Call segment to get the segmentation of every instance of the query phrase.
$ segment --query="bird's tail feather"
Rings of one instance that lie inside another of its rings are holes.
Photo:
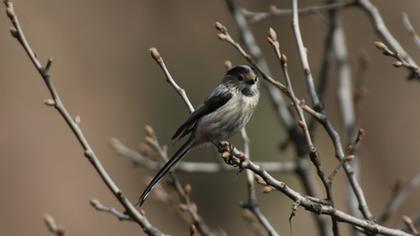
[[[165,174],[169,172],[176,163],[180,161],[185,154],[189,151],[194,144],[195,140],[194,139],[194,135],[191,135],[187,142],[182,145],[178,150],[161,168],[146,188],[140,197],[138,203],[135,205],[141,206],[144,202],[148,196],[149,194],[165,175]]]

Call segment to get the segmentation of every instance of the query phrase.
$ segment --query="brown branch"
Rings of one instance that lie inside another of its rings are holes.
[[[255,23],[263,21],[273,17],[281,17],[290,16],[292,13],[292,9],[280,9],[275,6],[271,6],[269,12],[252,12],[254,11],[243,10],[244,15],[253,23]],[[319,6],[311,6],[298,9],[300,16],[307,16],[320,13],[324,11],[333,11],[346,8],[352,6],[356,3],[353,1],[347,2],[342,2],[327,4]]]
[[[64,236],[65,234],[65,232],[62,226],[56,223],[55,219],[51,216],[49,214],[45,214],[44,217],[44,221],[50,233],[51,232],[53,235],[58,236]]]
[[[388,29],[379,11],[373,3],[369,0],[357,0],[356,2],[358,7],[365,12],[370,19],[371,23],[373,26],[378,36],[385,42],[391,53],[395,55],[401,63],[406,64],[405,68],[410,71],[409,79],[415,79],[420,80],[420,70],[418,66],[414,60],[404,49],[400,44],[394,37]]]
[[[21,45],[27,54],[34,66],[40,74],[52,97],[52,100],[46,101],[46,104],[54,107],[59,113],[65,121],[83,148],[85,157],[89,160],[103,181],[109,189],[126,210],[128,215],[138,224],[143,228],[144,232],[150,235],[164,235],[148,221],[145,216],[141,215],[130,201],[124,196],[122,192],[112,179],[104,168],[91,147],[78,124],[68,112],[60,98],[58,93],[50,79],[49,70],[52,64],[52,59],[49,59],[45,67],[41,64],[26,39],[14,10],[12,2],[9,0],[5,0],[4,2],[7,14],[13,26],[10,30],[12,35]]]

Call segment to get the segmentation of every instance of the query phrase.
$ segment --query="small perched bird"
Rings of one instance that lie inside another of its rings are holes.
[[[248,123],[258,103],[259,99],[258,77],[256,73],[250,66],[244,65],[240,65],[232,68],[227,71],[224,78],[210,94],[206,100],[198,107],[176,131],[171,139],[180,139],[189,134],[191,134],[187,142],[180,147],[175,153],[163,166],[149,184],[140,197],[138,204],[141,206],[144,202],[148,195],[164,176],[189,150],[198,145],[206,143],[212,143],[216,144],[222,141],[225,141],[238,132]]]

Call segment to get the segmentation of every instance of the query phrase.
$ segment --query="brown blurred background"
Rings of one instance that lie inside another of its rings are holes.
[[[194,105],[202,101],[224,74],[223,61],[229,58],[234,64],[245,63],[231,47],[217,39],[213,23],[219,21],[225,23],[236,37],[236,29],[224,1],[202,1],[80,0],[67,1],[53,0],[23,1],[15,0],[15,7],[29,41],[43,61],[53,55],[52,78],[70,112],[82,118],[81,126],[100,159],[111,175],[129,198],[135,201],[144,187],[143,178],[154,173],[133,166],[129,161],[115,155],[109,146],[109,139],[115,136],[131,147],[137,148],[144,136],[143,128],[146,123],[152,125],[163,143],[168,143],[171,154],[176,146],[168,138],[187,115],[185,106],[165,81],[161,71],[149,55],[148,48],[154,46],[159,49],[174,77],[186,90]],[[9,34],[9,22],[3,10],[0,14],[0,106],[1,110],[0,141],[0,235],[48,235],[47,230],[42,221],[43,213],[49,213],[64,226],[68,235],[140,235],[142,230],[135,224],[117,221],[113,216],[95,211],[87,202],[93,197],[108,205],[122,209],[84,157],[77,141],[56,111],[45,106],[42,101],[49,96],[44,85],[22,49]],[[359,53],[365,51],[371,62],[368,69],[366,86],[369,92],[361,107],[359,125],[368,132],[361,146],[362,182],[369,204],[375,215],[379,215],[383,210],[393,184],[399,179],[411,179],[420,169],[420,121],[420,82],[407,82],[405,70],[391,67],[392,60],[381,55],[371,44],[377,39],[367,18],[360,10],[351,8],[344,11],[345,28],[354,75],[358,70],[357,62]],[[198,203],[200,213],[212,228],[222,230],[231,235],[252,235],[241,215],[239,201],[246,199],[243,174],[224,173],[215,175],[203,174],[180,174],[181,179],[193,185],[193,199]],[[252,155],[255,160],[291,160],[291,152],[279,153],[276,146],[285,139],[285,131],[278,123],[264,91],[260,106],[248,127],[252,145]],[[304,97],[305,89],[290,26],[290,17],[273,19],[253,26],[254,31],[272,67],[273,72],[280,80],[280,70],[265,39],[268,27],[272,26],[277,30],[282,47],[289,57],[291,72],[299,96]],[[401,12],[407,12],[416,28],[420,32],[419,2],[406,0],[396,1],[375,1],[391,31],[420,64],[419,51],[403,27]],[[176,210],[150,198],[144,207],[150,220],[164,232],[174,235],[187,235],[188,227],[177,215]],[[326,28],[324,17],[313,15],[301,19],[304,41],[309,50],[309,60],[316,76]],[[258,196],[262,209],[282,235],[290,235],[288,220],[292,202],[280,193]],[[310,213],[299,209],[293,223],[293,235],[311,235],[315,230]],[[331,170],[336,165],[331,144],[322,130],[316,137],[325,169]],[[400,214],[412,215],[420,209],[420,191],[413,193],[388,225],[400,225]],[[327,96],[326,107],[336,126],[341,128],[337,110],[335,82],[331,82]],[[339,173],[334,186],[335,197],[338,207],[346,210],[343,173]],[[272,3],[278,3],[278,7],[289,7],[289,1],[239,1],[247,9],[264,10]],[[188,160],[215,160],[215,152],[208,148],[196,150],[187,156]],[[299,182],[292,174],[275,174],[296,189],[301,189]],[[301,1],[300,6],[323,4],[323,1]]]

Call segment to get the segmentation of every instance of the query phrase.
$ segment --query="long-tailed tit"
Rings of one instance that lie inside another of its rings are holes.
[[[177,130],[171,139],[180,139],[189,134],[191,134],[187,142],[180,147],[175,153],[163,166],[149,184],[140,197],[138,204],[142,205],[149,194],[171,168],[192,148],[198,145],[211,142],[215,144],[227,140],[236,133],[240,131],[249,121],[258,103],[259,99],[258,79],[256,74],[252,68],[246,65],[240,65],[232,68],[227,71],[223,79],[216,88],[212,91],[207,99],[200,105],[197,108]]]

